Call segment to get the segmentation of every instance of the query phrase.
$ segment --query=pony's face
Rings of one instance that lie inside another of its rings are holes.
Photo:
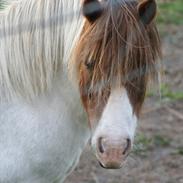
[[[156,4],[154,0],[147,0],[140,3],[130,0],[120,0],[116,1],[110,0],[103,1],[89,0],[85,0],[83,6],[83,11],[86,18],[85,24],[78,44],[76,47],[72,65],[76,70],[82,102],[88,116],[91,128],[93,132],[92,139],[92,146],[101,165],[106,168],[120,168],[132,148],[137,121],[144,98],[147,84],[150,76],[156,74],[156,69],[155,62],[160,54],[160,44],[158,34],[153,20],[156,13]]]

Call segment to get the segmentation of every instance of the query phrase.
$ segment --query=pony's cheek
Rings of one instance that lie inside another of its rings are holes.
[[[103,111],[105,107],[105,104],[101,102],[103,100],[101,99],[100,98],[100,102],[94,97],[92,100],[85,96],[82,97],[82,102],[85,110],[87,114],[90,127],[92,130],[93,131],[95,130],[97,126],[99,121],[100,121]]]
[[[98,122],[100,119],[101,114],[100,113],[97,109],[98,109],[94,104],[94,102],[90,101],[87,97],[83,97],[82,99],[83,103],[83,105],[87,114],[88,118],[89,124],[92,130],[95,129],[96,125],[97,127]]]

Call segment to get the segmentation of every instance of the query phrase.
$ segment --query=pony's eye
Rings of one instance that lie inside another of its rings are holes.
[[[90,71],[92,71],[94,69],[95,63],[94,61],[86,61],[85,64],[86,68]]]

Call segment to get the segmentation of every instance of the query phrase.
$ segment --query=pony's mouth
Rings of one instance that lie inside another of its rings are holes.
[[[107,169],[118,169],[122,168],[122,165],[114,164],[112,164],[105,166],[99,161],[99,164],[102,168]]]

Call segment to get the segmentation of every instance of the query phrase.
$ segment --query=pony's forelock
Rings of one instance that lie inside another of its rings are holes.
[[[105,9],[101,17],[99,18],[92,24],[86,20],[80,39],[75,49],[70,66],[75,70],[79,80],[81,64],[90,60],[95,62],[90,86],[90,90],[97,91],[100,93],[100,90],[107,85],[113,86],[113,84],[126,87],[135,111],[140,109],[143,102],[146,91],[147,84],[150,79],[155,77],[158,73],[159,65],[158,61],[161,56],[160,40],[156,26],[154,22],[146,26],[141,22],[137,10],[138,1],[133,1],[121,0],[115,1],[109,0],[104,2]]]

